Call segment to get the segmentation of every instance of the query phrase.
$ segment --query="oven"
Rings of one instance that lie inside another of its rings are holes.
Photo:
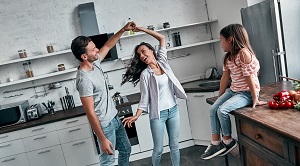
[[[135,124],[136,123],[132,123],[132,127],[130,128],[129,128],[126,126],[124,127],[126,131],[128,137],[131,144],[131,146],[138,145],[139,143],[136,129]],[[132,110],[131,105],[129,105],[127,106],[119,107],[117,108],[118,112],[117,116],[119,117],[121,121],[125,118],[128,117],[133,116],[133,114]],[[97,149],[98,154],[100,154],[100,145],[99,145],[97,140],[97,136],[93,133],[96,147]]]

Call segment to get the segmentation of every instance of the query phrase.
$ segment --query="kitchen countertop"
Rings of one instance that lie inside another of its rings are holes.
[[[45,114],[40,118],[38,119],[15,125],[0,128],[0,134],[1,134],[14,131],[32,127],[45,124],[54,122],[67,119],[85,115],[85,112],[82,106],[80,106],[73,109],[65,111],[56,111],[54,115]],[[213,92],[218,90],[218,87],[210,88],[200,87],[199,84],[208,81],[212,81],[210,80],[196,80],[198,81],[194,81],[182,84],[183,88],[185,89],[186,93],[201,92]],[[136,94],[127,95],[128,102],[124,103],[120,105],[116,106],[117,109],[123,107],[131,105],[136,104],[139,102],[140,98],[140,93],[134,93]]]
[[[232,115],[237,115],[251,120],[261,125],[265,126],[299,142],[300,142],[300,130],[299,126],[300,118],[300,111],[293,109],[280,109],[276,110],[274,109],[270,109],[267,104],[266,105],[258,106],[254,108],[250,107],[246,107],[232,111]],[[284,81],[282,82],[278,82],[267,85],[262,86],[261,88],[259,100],[264,101],[269,101],[273,100],[273,95],[278,92],[282,90],[292,90],[293,86],[291,82]],[[217,97],[213,97],[206,100],[208,104],[213,104]]]

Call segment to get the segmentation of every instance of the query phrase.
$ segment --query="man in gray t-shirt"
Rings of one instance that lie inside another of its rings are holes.
[[[105,57],[110,49],[114,46],[125,31],[134,30],[136,25],[132,22],[129,22],[106,42],[104,46],[99,50],[91,40],[90,38],[83,36],[76,37],[72,42],[71,49],[75,57],[81,62],[76,76],[76,87],[79,93],[82,104],[88,118],[90,124],[94,132],[97,136],[100,144],[100,165],[113,165],[115,159],[114,156],[115,148],[119,151],[118,164],[120,166],[125,166],[129,165],[129,158],[131,151],[131,146],[125,130],[121,121],[117,116],[117,111],[115,107],[110,94],[101,68],[100,63]]]

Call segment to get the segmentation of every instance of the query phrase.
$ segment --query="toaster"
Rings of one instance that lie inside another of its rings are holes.
[[[41,117],[42,113],[42,110],[40,104],[36,104],[29,106],[26,112],[27,118],[29,120],[37,119]]]

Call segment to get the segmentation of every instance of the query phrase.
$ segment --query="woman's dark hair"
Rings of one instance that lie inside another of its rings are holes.
[[[72,52],[76,58],[77,59],[82,62],[83,62],[83,58],[82,60],[81,55],[86,53],[86,48],[88,44],[91,40],[89,37],[83,36],[79,36],[77,37],[73,40],[71,44],[71,48]]]
[[[254,54],[249,41],[248,35],[245,29],[242,25],[238,24],[231,24],[225,27],[220,31],[220,35],[221,35],[228,40],[230,36],[231,38],[232,36],[232,47],[231,51],[226,53],[224,59],[223,64],[226,65],[226,61],[229,59],[234,60],[234,64],[235,62],[236,57],[241,49],[246,48],[253,54]]]
[[[127,82],[132,82],[132,83],[135,87],[140,80],[140,76],[143,70],[147,68],[148,65],[142,61],[141,62],[140,57],[138,53],[137,52],[138,48],[143,45],[147,47],[151,50],[152,50],[155,57],[157,60],[156,52],[155,54],[155,49],[148,43],[142,42],[134,48],[134,55],[127,67],[126,66],[127,70],[124,75],[123,73],[121,85],[125,84]]]

